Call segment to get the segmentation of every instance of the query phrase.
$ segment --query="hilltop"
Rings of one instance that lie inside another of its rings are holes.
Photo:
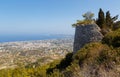
[[[66,58],[62,60],[59,64],[55,65],[54,66],[54,67],[47,69],[48,73],[51,72],[51,75],[55,76],[56,70],[56,68],[58,72],[57,73],[56,77],[120,77],[120,29],[119,29],[115,31],[113,31],[111,32],[104,36],[104,37],[101,42],[96,42],[87,44],[77,52],[75,54],[69,53],[71,54],[66,55]]]

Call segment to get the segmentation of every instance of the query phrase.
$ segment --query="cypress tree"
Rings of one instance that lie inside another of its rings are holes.
[[[99,27],[102,28],[105,26],[105,20],[104,13],[100,7],[98,15],[98,20],[96,22]]]
[[[112,28],[113,26],[113,21],[110,15],[110,12],[108,10],[106,13],[106,25],[108,28]]]

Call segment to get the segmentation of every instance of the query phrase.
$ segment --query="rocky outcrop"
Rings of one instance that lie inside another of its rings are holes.
[[[101,41],[103,37],[103,36],[100,31],[100,28],[95,24],[89,24],[87,25],[80,25],[76,26],[75,34],[74,41],[73,51],[74,53],[81,49],[84,45],[88,43],[93,42]]]

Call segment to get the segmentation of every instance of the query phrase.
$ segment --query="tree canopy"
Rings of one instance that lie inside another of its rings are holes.
[[[85,19],[86,20],[92,20],[93,16],[94,18],[94,13],[90,12],[86,12],[86,13],[82,15]]]

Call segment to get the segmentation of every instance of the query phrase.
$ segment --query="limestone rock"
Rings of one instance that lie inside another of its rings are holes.
[[[76,26],[75,34],[74,41],[73,51],[74,53],[81,49],[84,45],[88,43],[93,42],[101,41],[103,37],[103,36],[100,31],[100,27],[99,29],[98,25],[94,24],[89,24],[87,25],[80,25]]]

